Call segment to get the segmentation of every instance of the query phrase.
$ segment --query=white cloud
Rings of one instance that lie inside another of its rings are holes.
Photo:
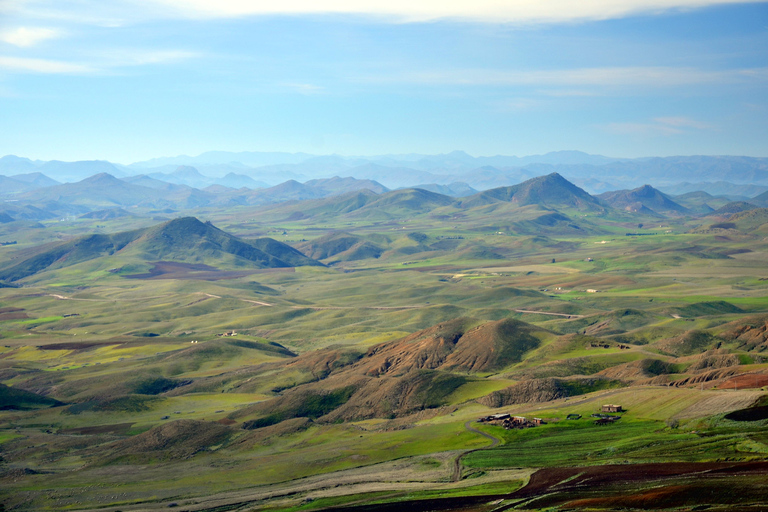
[[[671,10],[690,9],[722,4],[757,2],[765,0],[474,0],[419,0],[282,0],[278,2],[269,2],[262,0],[149,0],[153,3],[165,5],[184,15],[203,17],[236,17],[252,15],[287,14],[362,14],[388,17],[396,21],[410,22],[443,19],[454,19],[498,23],[545,23],[619,18],[637,14],[659,13]]]
[[[2,41],[20,47],[29,47],[41,42],[58,37],[62,34],[55,29],[36,27],[18,27],[14,29],[0,31],[0,41]]]
[[[93,68],[85,65],[67,62],[44,59],[0,56],[0,71],[5,70],[15,72],[27,72],[47,74],[83,74],[92,72]]]

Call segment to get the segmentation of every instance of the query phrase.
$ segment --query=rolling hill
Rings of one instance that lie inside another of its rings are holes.
[[[599,195],[598,197],[614,208],[634,212],[641,212],[645,210],[664,215],[679,215],[690,214],[691,210],[675,202],[666,195],[649,185],[644,186],[631,190],[622,190],[604,193]]]
[[[310,353],[283,363],[285,372],[311,374],[319,380],[287,389],[281,396],[239,411],[232,418],[242,418],[257,414],[263,417],[247,424],[245,428],[259,428],[297,417],[304,416],[328,422],[365,418],[403,416],[418,410],[440,407],[453,391],[470,380],[467,376],[481,372],[497,371],[521,360],[526,353],[540,346],[540,339],[547,331],[527,323],[509,319],[485,323],[466,318],[458,318],[434,326],[397,340],[373,346],[363,356],[332,349]]]
[[[383,249],[359,236],[344,232],[333,232],[311,241],[298,244],[296,247],[309,257],[319,260],[333,258],[345,261],[351,261],[373,257],[377,258],[383,253]]]

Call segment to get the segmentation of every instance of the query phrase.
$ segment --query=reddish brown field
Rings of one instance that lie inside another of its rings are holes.
[[[11,307],[0,308],[0,321],[26,319],[31,318],[25,313],[23,309]]]
[[[521,498],[527,501],[526,507],[535,508],[562,506],[569,509],[644,510],[655,510],[704,504],[718,505],[726,508],[747,505],[768,505],[768,462],[743,462],[739,463],[674,463],[615,465],[574,468],[550,468],[540,470],[532,476],[527,486],[512,494],[509,498]]]

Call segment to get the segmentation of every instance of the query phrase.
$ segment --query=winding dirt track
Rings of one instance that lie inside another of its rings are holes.
[[[472,420],[465,422],[464,426],[467,430],[480,435],[492,441],[491,444],[484,447],[466,451],[458,455],[454,460],[454,465],[452,479],[453,482],[458,482],[461,478],[461,459],[468,454],[478,451],[492,448],[496,446],[500,443],[499,439],[487,433],[481,431],[471,426]]]
[[[542,315],[556,316],[565,317],[569,319],[574,318],[574,319],[579,318],[583,318],[585,315],[571,314],[557,313],[532,310],[514,309],[513,311],[521,313],[541,314]]]

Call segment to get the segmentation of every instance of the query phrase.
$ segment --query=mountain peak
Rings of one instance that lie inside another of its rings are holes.
[[[522,206],[535,204],[544,206],[565,207],[592,210],[600,210],[604,209],[595,198],[554,171],[547,175],[536,177],[514,186],[508,187],[502,187],[485,191],[475,195],[462,202],[463,206],[470,207],[497,202],[511,202]]]
[[[85,184],[113,185],[119,183],[125,183],[120,180],[112,175],[106,172],[102,172],[91,176],[80,181],[80,183]]]
[[[172,175],[180,177],[197,178],[205,178],[195,167],[184,165],[180,165],[173,171]]]

